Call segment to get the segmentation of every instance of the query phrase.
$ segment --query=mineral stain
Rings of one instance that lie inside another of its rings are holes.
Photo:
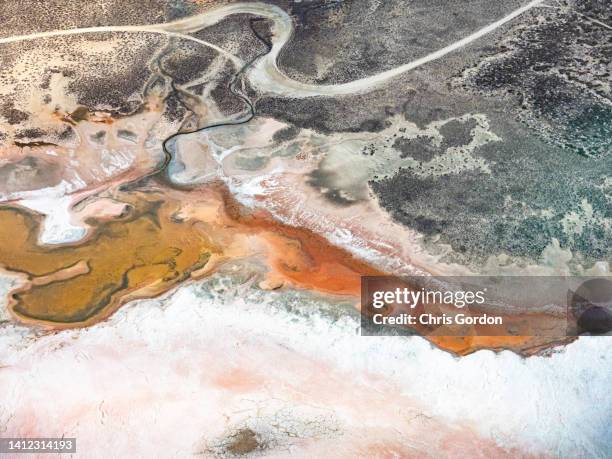
[[[36,244],[41,220],[37,215],[19,208],[0,208],[0,265],[10,271],[25,273],[30,281],[13,294],[10,300],[12,312],[24,319],[68,325],[87,324],[106,316],[130,299],[155,296],[187,278],[193,270],[201,268],[206,264],[212,249],[205,234],[192,228],[192,224],[176,221],[172,216],[178,209],[178,203],[163,199],[156,193],[138,191],[122,194],[121,200],[131,205],[130,211],[120,219],[100,223],[94,235],[79,245],[47,247]],[[86,264],[87,269],[67,278],[60,273],[79,263]]]

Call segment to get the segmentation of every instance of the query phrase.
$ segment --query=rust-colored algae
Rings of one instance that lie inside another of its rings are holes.
[[[277,288],[285,284],[320,292],[360,297],[360,275],[384,275],[380,271],[308,230],[281,224],[264,212],[247,213],[229,194],[225,187],[216,185],[189,191],[172,190],[157,186],[115,193],[113,199],[127,204],[131,210],[117,219],[91,222],[95,230],[91,237],[77,245],[46,247],[37,244],[40,221],[39,215],[16,207],[0,207],[0,267],[25,274],[29,281],[12,294],[10,307],[20,320],[41,323],[54,328],[88,325],[107,317],[122,304],[132,299],[158,296],[187,278],[209,275],[226,260],[259,255],[267,261],[269,279],[263,284]],[[438,347],[464,356],[479,349],[511,349],[527,355],[569,340],[519,335],[515,336],[469,336],[465,337],[427,336]],[[505,321],[521,323],[520,316],[506,315]],[[549,317],[538,318],[550,327]]]
[[[298,287],[321,292],[343,295],[360,296],[360,277],[366,275],[373,276],[386,274],[365,262],[360,260],[345,250],[330,243],[323,237],[307,229],[286,225],[278,222],[265,212],[261,211],[248,215],[243,215],[240,211],[240,205],[234,201],[227,191],[223,189],[224,206],[228,213],[236,221],[259,234],[270,245],[269,262],[273,274]]]
[[[265,228],[264,237],[273,247],[271,266],[280,275],[301,288],[335,294],[359,296],[360,292],[360,276],[365,275],[383,275],[382,272],[359,260],[346,251],[333,245],[323,238],[303,229],[275,224],[268,220],[258,220],[254,226]]]
[[[309,231],[280,224],[264,214],[242,215],[235,202],[228,201],[226,190],[212,188],[187,193],[168,190],[123,192],[113,197],[130,205],[131,211],[119,219],[98,222],[93,236],[77,245],[46,247],[37,245],[40,221],[36,214],[17,207],[0,208],[0,266],[10,271],[26,273],[30,282],[12,294],[11,309],[21,319],[45,323],[54,327],[63,326],[87,325],[107,316],[123,303],[134,298],[157,296],[191,275],[198,276],[212,272],[206,264],[211,254],[217,260],[247,256],[257,251],[243,242],[225,253],[224,249],[246,234],[255,238],[266,248],[262,254],[268,260],[271,275],[297,287],[329,293],[355,296],[359,294],[360,276],[364,274],[374,275],[382,273]],[[223,240],[223,244],[214,244],[211,239]]]
[[[13,312],[24,319],[68,325],[85,324],[106,316],[124,302],[132,298],[155,296],[189,276],[192,270],[201,268],[207,262],[211,249],[210,244],[204,234],[194,230],[187,224],[175,221],[172,214],[179,208],[176,202],[166,200],[156,193],[131,192],[122,195],[121,199],[131,205],[131,211],[123,218],[101,223],[92,238],[75,246],[43,247],[36,244],[39,222],[36,215],[17,208],[0,208],[0,264],[8,270],[25,273],[31,281],[13,294],[11,304]],[[86,264],[87,269],[46,282],[36,282],[37,278],[47,278],[55,272],[65,270],[77,264]]]

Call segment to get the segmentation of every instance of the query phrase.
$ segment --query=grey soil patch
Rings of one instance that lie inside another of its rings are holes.
[[[56,163],[32,156],[27,156],[16,162],[5,164],[0,166],[0,192],[17,192],[48,187],[56,185],[61,181],[61,167]]]

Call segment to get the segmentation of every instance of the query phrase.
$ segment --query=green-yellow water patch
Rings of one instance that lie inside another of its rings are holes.
[[[204,266],[211,254],[211,246],[205,234],[191,223],[175,218],[179,203],[165,199],[161,194],[136,191],[122,194],[119,198],[131,206],[130,212],[118,219],[99,223],[93,236],[79,245],[46,247],[37,244],[41,217],[22,209],[11,207],[0,208],[0,265],[8,270],[25,273],[32,282],[12,295],[11,308],[19,316],[26,319],[67,325],[89,323],[107,315],[129,299],[158,295],[189,276],[191,272]],[[76,271],[73,266],[81,266]]]

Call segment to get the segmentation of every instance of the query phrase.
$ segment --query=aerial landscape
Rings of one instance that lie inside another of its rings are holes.
[[[612,456],[612,131],[612,8],[607,0],[420,1],[416,0],[98,0],[86,2],[4,0],[0,10],[0,457],[166,458],[301,457],[376,458],[419,457],[513,457],[606,458]],[[499,317],[500,329],[492,322],[454,328],[386,320],[383,327],[366,328],[379,312],[399,314],[400,295],[374,306],[370,296],[402,286],[424,295],[401,311],[455,319],[458,314]],[[430,288],[469,289],[445,304],[439,296],[434,307],[423,299]],[[70,448],[44,452],[27,444],[28,439],[70,439]]]

